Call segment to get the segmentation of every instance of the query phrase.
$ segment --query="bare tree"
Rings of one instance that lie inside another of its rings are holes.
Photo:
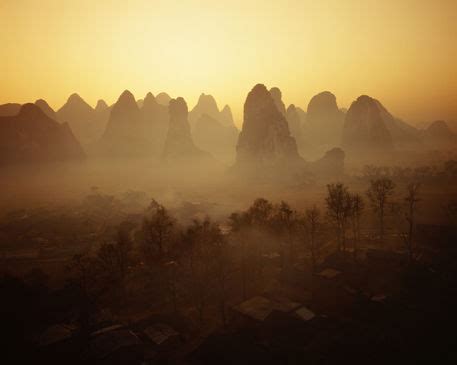
[[[281,273],[284,279],[288,276],[292,264],[294,247],[293,246],[293,233],[296,223],[296,214],[286,202],[282,201],[280,204],[274,207],[274,211],[271,218],[271,225],[273,229],[280,238],[280,257]]]
[[[328,216],[334,225],[337,232],[338,250],[341,251],[346,249],[346,234],[347,222],[351,212],[351,202],[350,195],[346,186],[341,183],[327,185],[328,195],[326,199],[327,211]]]
[[[309,245],[311,256],[312,269],[313,273],[315,272],[317,263],[317,254],[318,256],[317,247],[317,235],[318,229],[320,225],[320,213],[319,209],[315,206],[311,208],[306,210],[305,215],[307,230],[309,233],[310,244]]]
[[[143,233],[144,233],[146,253],[151,256],[152,252],[156,251],[159,259],[163,259],[165,253],[169,244],[175,222],[173,218],[169,214],[165,207],[153,200],[150,205],[147,214],[150,215],[144,218],[143,225]]]
[[[353,253],[354,261],[357,261],[357,256],[358,244],[360,241],[360,222],[362,214],[365,204],[362,198],[359,194],[351,194],[350,198],[351,200],[351,218],[353,237]]]
[[[215,289],[222,321],[225,327],[227,323],[227,310],[226,312],[229,281],[233,273],[233,266],[226,240],[221,237],[215,241],[214,252],[214,275],[216,284]]]
[[[247,216],[251,224],[259,227],[263,227],[269,224],[270,219],[273,211],[273,205],[267,200],[263,198],[257,198],[247,212]]]
[[[125,231],[120,226],[115,243],[103,243],[97,251],[96,256],[97,262],[100,267],[103,274],[107,279],[113,283],[123,285],[124,280],[128,272],[128,268],[132,263],[132,257],[131,253],[132,249],[132,243],[129,236],[129,230]]]
[[[457,226],[457,200],[452,200],[448,202],[444,208],[446,214],[451,224],[455,227]]]
[[[455,160],[449,160],[445,162],[444,170],[449,177],[453,177],[457,176],[457,161]]]
[[[267,199],[259,198],[244,212],[230,214],[231,237],[236,245],[238,245],[240,250],[240,268],[243,299],[247,299],[248,289],[248,284],[255,281],[254,279],[262,279],[263,271],[263,262],[262,258],[263,250],[263,244],[259,244],[266,234],[270,235],[274,226],[273,216],[274,212],[274,207]]]
[[[83,336],[88,336],[90,327],[97,313],[99,300],[106,289],[99,279],[100,277],[100,268],[97,264],[96,259],[86,254],[80,254],[73,257],[69,266],[70,277],[69,281],[76,289],[77,295],[74,303],[78,311],[78,321],[80,325]]]
[[[413,236],[415,224],[415,216],[417,205],[420,200],[419,195],[420,183],[416,182],[412,182],[407,187],[407,193],[404,199],[406,203],[407,208],[406,215],[406,220],[408,224],[408,230],[404,237],[405,237],[405,241],[408,252],[409,261],[412,262],[414,253],[413,250]]]
[[[393,194],[395,187],[394,182],[388,178],[380,178],[375,180],[371,180],[369,190],[367,191],[367,195],[373,208],[378,215],[379,223],[379,233],[381,241],[384,239],[385,225],[385,209],[389,199]]]
[[[223,237],[218,225],[213,222],[208,218],[202,221],[195,220],[193,224],[188,230],[186,234],[190,249],[189,259],[190,261],[190,286],[191,296],[199,314],[200,323],[203,323],[203,316],[214,285],[215,259],[215,252],[222,244]]]
[[[230,222],[231,230],[231,237],[234,238],[235,242],[239,244],[241,250],[240,265],[242,287],[242,291],[243,299],[247,299],[247,291],[248,269],[248,256],[247,251],[248,241],[248,234],[247,229],[249,226],[249,216],[245,213],[232,213],[229,218]]]
[[[454,235],[457,235],[457,200],[451,200],[447,202],[447,203],[444,207],[445,214],[447,215],[450,224],[454,231]]]
[[[178,273],[179,265],[177,261],[171,260],[164,264],[166,284],[166,290],[169,295],[171,300],[174,313],[177,313],[178,309],[178,302],[179,284]]]

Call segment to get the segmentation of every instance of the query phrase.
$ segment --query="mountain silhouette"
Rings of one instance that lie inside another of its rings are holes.
[[[366,138],[369,144],[367,151],[379,150],[378,152],[383,150],[387,151],[393,148],[398,151],[418,151],[424,148],[425,145],[419,130],[398,118],[395,117],[377,100],[368,96],[360,96],[354,104],[355,109],[349,109],[346,116],[346,122],[352,122],[347,125],[345,123],[345,129],[343,133],[343,142],[345,147],[351,149],[352,147],[348,145],[348,134],[355,133],[355,131],[349,129],[355,126],[354,118],[365,121],[358,126],[361,139],[364,133],[371,136]],[[357,115],[353,114],[356,109],[358,110]],[[352,144],[361,142],[354,142],[353,140]]]
[[[76,160],[84,159],[85,155],[81,146],[73,134],[67,123],[61,124],[47,116],[37,105],[28,103],[22,106],[17,116],[0,117],[0,165],[20,163],[37,163]]]
[[[345,153],[341,148],[333,148],[325,153],[323,157],[311,163],[310,169],[312,173],[319,177],[339,176],[343,175],[344,171],[344,167]]]
[[[340,146],[341,140],[341,136],[344,120],[344,115],[338,107],[335,95],[328,91],[324,91],[314,96],[310,101],[307,108],[306,119],[302,129],[304,141],[303,142],[306,153],[316,155],[320,155],[331,148]]]
[[[46,115],[52,119],[57,120],[57,116],[56,113],[49,105],[44,99],[39,99],[35,101],[35,105],[37,105]]]
[[[140,109],[131,91],[125,90],[119,97],[115,104],[111,108],[109,119],[102,137],[97,147],[96,153],[104,157],[116,158],[151,157],[151,130],[145,124],[142,118]]]
[[[303,162],[298,153],[295,139],[290,134],[288,124],[285,118],[278,109],[270,93],[263,84],[258,84],[249,92],[244,105],[244,114],[243,127],[240,133],[237,145],[236,168],[247,171],[253,169],[268,169],[272,172],[278,172]]]
[[[191,160],[197,158],[210,157],[210,155],[196,147],[192,139],[189,121],[188,120],[188,109],[187,104],[182,97],[178,97],[178,98],[170,100],[169,107],[169,125],[164,146],[163,157],[167,162]]]
[[[18,103],[6,103],[8,104],[4,104],[0,105],[0,116],[14,116],[18,114],[20,110],[22,105]]]
[[[221,111],[220,110],[219,120],[222,125],[229,127],[235,127],[236,129],[231,109],[229,105],[225,105]]]
[[[197,146],[202,149],[209,152],[219,160],[230,164],[233,163],[235,156],[235,149],[238,135],[238,131],[234,124],[230,107],[227,104],[220,112],[216,101],[212,95],[202,93],[199,98],[197,103],[189,114],[189,120],[191,127],[192,136]]]
[[[207,114],[203,114],[196,122],[192,131],[192,135],[196,145],[204,150],[209,152],[219,160],[228,164],[233,164],[235,157],[235,150],[238,134],[238,130],[232,125],[224,125],[217,120]]]
[[[352,103],[346,115],[342,141],[343,147],[348,153],[363,154],[358,157],[368,158],[370,156],[375,156],[379,157],[387,152],[391,152],[394,146],[391,134],[384,121],[385,113],[380,107],[380,103],[376,100],[368,96],[364,95]]]
[[[97,102],[95,109],[96,112],[101,112],[105,111],[109,109],[109,107],[106,102],[102,99],[99,99]]]
[[[276,87],[274,87],[269,90],[270,94],[279,112],[284,116],[286,115],[286,110],[284,102],[282,100],[282,93],[280,89]]]
[[[140,110],[131,91],[125,90],[120,96],[117,101],[113,106],[110,115],[110,117],[103,137],[117,136],[126,133],[130,134],[130,130],[140,123]]]
[[[101,126],[96,123],[96,114],[94,109],[77,94],[75,93],[70,96],[65,104],[56,112],[57,120],[63,123],[67,122],[82,145],[87,146],[94,142],[100,136],[104,126]]]
[[[167,93],[163,92],[162,92],[158,94],[155,99],[156,99],[156,102],[161,105],[166,106],[168,107],[169,103],[171,99],[171,98]]]
[[[373,99],[379,110],[382,119],[389,132],[392,137],[392,141],[395,148],[399,150],[403,150],[408,149],[408,150],[421,148],[422,147],[419,130],[403,121],[401,119],[395,118],[377,99]]]
[[[445,121],[441,120],[438,120],[431,123],[426,129],[422,131],[422,138],[425,144],[428,148],[437,149],[446,149],[454,147],[457,147],[457,135],[453,132]]]
[[[197,103],[194,107],[189,113],[189,122],[192,128],[204,113],[205,114],[217,121],[220,119],[220,113],[216,101],[213,96],[202,93],[199,98]]]
[[[303,134],[302,136],[302,121],[300,116],[300,112],[297,110],[300,108],[296,108],[294,104],[290,104],[287,109],[285,115],[288,123],[290,132],[292,136],[296,139],[296,140],[300,150],[301,148]]]
[[[150,137],[151,153],[156,156],[158,156],[162,153],[168,128],[169,116],[168,107],[158,103],[153,94],[149,92],[143,100],[143,105],[140,110],[141,120],[145,129],[145,133]]]

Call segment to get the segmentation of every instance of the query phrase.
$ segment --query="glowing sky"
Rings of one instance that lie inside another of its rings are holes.
[[[240,122],[242,115],[242,105],[249,90],[258,82],[281,88],[285,104],[294,103],[305,108],[310,98],[320,91],[328,90],[334,92],[341,107],[347,107],[358,95],[367,94],[378,99],[394,114],[412,122],[440,119],[457,119],[457,0],[314,0],[269,1],[265,0],[203,0],[199,1],[181,0],[154,1],[148,0],[77,1],[47,0],[0,0],[0,103],[33,101],[38,98],[45,98],[53,108],[59,108],[71,93],[77,92],[92,105],[101,97],[111,104],[124,89],[130,90],[140,99],[148,92],[166,91],[172,96],[184,96],[192,108],[201,92],[213,94],[221,107],[228,102]]]

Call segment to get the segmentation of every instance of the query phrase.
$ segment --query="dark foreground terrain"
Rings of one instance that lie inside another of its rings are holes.
[[[26,209],[10,209],[1,219],[1,322],[6,335],[4,356],[15,363],[72,364],[303,364],[366,363],[379,364],[456,363],[457,251],[456,206],[451,179],[424,179],[413,200],[405,194],[413,185],[397,179],[388,195],[382,231],[372,195],[366,192],[390,178],[346,178],[348,186],[354,186],[355,193],[344,184],[312,185],[300,188],[313,196],[298,194],[296,185],[283,194],[297,194],[293,207],[285,202],[272,203],[263,198],[241,208],[221,199],[193,201],[189,192],[169,200],[166,207],[149,198],[149,193],[133,190],[111,196],[95,186],[83,200],[72,198],[65,204],[36,204]]]

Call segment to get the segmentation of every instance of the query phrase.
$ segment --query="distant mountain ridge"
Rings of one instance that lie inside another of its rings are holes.
[[[56,113],[49,105],[44,99],[37,99],[34,104],[38,106],[46,115],[52,119],[57,120],[57,116]]]
[[[326,90],[312,97],[306,111],[291,103],[286,109],[280,88],[274,87],[265,91],[259,84],[249,94],[244,107],[243,134],[236,129],[231,108],[227,104],[220,110],[214,97],[202,92],[196,104],[187,115],[192,142],[198,150],[207,151],[228,166],[252,158],[257,154],[258,160],[266,159],[261,164],[267,164],[288,155],[283,161],[296,160],[294,150],[307,160],[316,160],[333,149],[333,154],[327,156],[334,161],[340,159],[337,148],[341,146],[350,159],[356,156],[389,155],[393,152],[419,152],[457,148],[457,138],[449,123],[436,120],[423,129],[416,128],[391,114],[378,100],[364,94],[353,102],[348,110],[339,108],[335,96]],[[170,103],[173,99],[164,91],[155,96],[149,92],[144,98],[136,100],[130,92],[124,91],[115,104],[110,106],[101,98],[94,108],[76,93],[71,94],[60,110],[54,111],[44,99],[35,100],[35,105],[50,119],[59,122],[71,131],[73,136],[90,156],[158,158],[162,156],[170,128]],[[15,117],[20,114],[23,121],[22,105],[18,103],[0,104],[0,117]],[[262,147],[259,139],[262,134],[265,138]],[[37,115],[29,114],[30,119]],[[251,133],[256,127],[258,132]]]
[[[204,158],[210,158],[210,155],[196,147],[192,138],[190,126],[188,119],[188,109],[186,101],[181,97],[169,100],[169,115],[170,117],[168,130],[164,146],[163,157],[167,162],[181,162]]]
[[[442,148],[448,148],[457,147],[457,134],[453,132],[449,126],[446,122],[441,120],[438,120],[431,123],[425,130],[421,131],[422,138],[429,148],[435,149]]]
[[[0,117],[0,164],[4,165],[18,163],[38,163],[77,160],[81,160],[85,158],[85,154],[81,146],[73,134],[67,123],[61,124],[47,116],[36,104],[24,104],[16,116]]]
[[[8,104],[4,104],[0,105],[0,116],[14,116],[18,114],[22,105],[18,103],[6,103]]]
[[[244,114],[243,127],[238,138],[237,149],[236,168],[246,170],[255,169],[269,169],[278,170],[287,169],[293,165],[297,166],[304,163],[303,159],[299,156],[295,139],[290,134],[288,124],[285,118],[278,109],[271,94],[263,84],[258,84],[249,92],[244,105]]]
[[[221,161],[228,163],[233,163],[235,156],[235,147],[239,132],[235,125],[230,107],[226,104],[220,112],[216,101],[212,95],[202,93],[199,98],[197,103],[189,113],[189,122],[191,127],[192,135],[197,146],[209,152]]]
[[[366,95],[362,95],[355,101],[351,105],[346,115],[345,123],[342,138],[343,147],[348,151],[354,152],[359,151],[372,152],[378,154],[384,152],[390,152],[394,151],[401,152],[417,152],[435,148],[441,149],[456,146],[452,131],[447,126],[445,122],[440,123],[440,137],[434,136],[430,130],[426,130],[422,131],[394,116],[377,100]]]
[[[107,121],[107,113],[101,111],[99,106],[98,112],[86,102],[77,94],[73,93],[67,100],[65,104],[56,112],[57,120],[63,123],[67,122],[82,145],[89,146],[96,142],[99,139],[103,132]]]
[[[341,145],[341,138],[345,116],[343,112],[339,109],[335,95],[327,90],[312,97],[308,105],[306,115],[306,120],[302,127],[305,150],[309,152],[313,155],[320,155],[325,151]]]
[[[383,154],[392,151],[394,147],[392,136],[384,120],[388,115],[385,110],[378,101],[366,95],[361,95],[357,100],[352,103],[346,115],[345,120],[342,139],[343,148],[351,154],[370,153],[370,156],[363,156],[373,158],[373,154],[379,157]]]
[[[131,91],[125,90],[119,97],[110,112],[109,119],[104,132],[100,140],[97,145],[97,154],[104,157],[112,157],[116,158],[131,157],[139,157],[147,154],[149,147],[149,141],[142,122],[140,109]]]

